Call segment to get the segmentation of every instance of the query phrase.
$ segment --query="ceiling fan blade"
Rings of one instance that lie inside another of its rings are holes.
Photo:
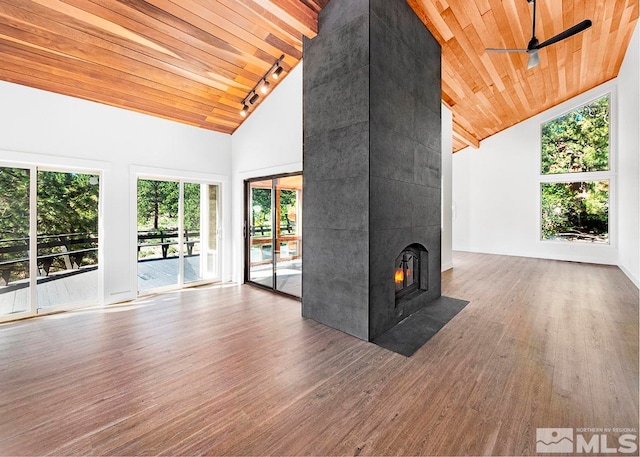
[[[531,69],[539,65],[540,60],[539,59],[539,54],[537,49],[530,51],[528,62],[527,69]]]
[[[485,51],[488,52],[522,52],[526,53],[528,49],[512,48],[486,48]]]
[[[587,19],[569,28],[557,35],[535,46],[535,49],[541,49],[545,47],[570,37],[587,29],[592,26],[592,21]]]

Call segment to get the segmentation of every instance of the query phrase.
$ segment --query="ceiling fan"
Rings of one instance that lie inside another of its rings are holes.
[[[533,17],[532,36],[528,44],[526,49],[512,48],[487,48],[485,52],[525,52],[529,54],[528,64],[527,68],[531,69],[539,64],[539,58],[538,51],[543,48],[575,35],[591,27],[592,21],[587,19],[569,28],[549,39],[540,43],[535,35],[536,27],[536,0],[526,0],[530,3],[533,3]]]

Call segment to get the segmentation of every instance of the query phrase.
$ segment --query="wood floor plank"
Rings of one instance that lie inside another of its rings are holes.
[[[471,301],[464,309],[409,359],[301,317],[300,302],[248,286],[224,285],[197,288],[146,298],[129,303],[48,316],[0,325],[0,455],[535,455],[536,427],[638,427],[638,289],[615,267],[455,252],[454,269],[443,274],[443,294]]]

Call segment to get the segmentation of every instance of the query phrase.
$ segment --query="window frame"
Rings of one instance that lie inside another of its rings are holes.
[[[537,179],[537,242],[545,245],[572,246],[591,246],[599,248],[615,248],[617,244],[617,115],[617,93],[615,85],[584,97],[579,97],[569,106],[564,106],[559,109],[552,109],[545,117],[541,119],[538,131]],[[601,171],[579,172],[570,172],[550,174],[542,174],[542,133],[544,125],[575,110],[607,96],[609,97],[610,110],[609,133],[609,169]],[[543,238],[542,227],[542,185],[552,183],[570,183],[588,181],[609,181],[608,242],[602,243],[574,240],[549,240]]]

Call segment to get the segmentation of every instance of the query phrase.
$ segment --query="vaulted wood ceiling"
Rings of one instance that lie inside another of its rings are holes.
[[[317,14],[329,0],[0,0],[0,79],[133,110],[221,132],[231,133],[244,121],[240,114],[241,102],[282,54],[285,74],[302,59],[302,36],[314,37],[317,32]],[[531,35],[531,5],[525,0],[406,0],[443,47],[443,101],[451,107],[454,120],[454,151],[477,142],[616,76],[638,17],[638,0],[538,0],[538,37],[541,41],[584,19],[592,19],[592,29],[540,51],[541,65],[529,71],[526,67],[527,54],[486,54],[485,47],[525,47]]]

